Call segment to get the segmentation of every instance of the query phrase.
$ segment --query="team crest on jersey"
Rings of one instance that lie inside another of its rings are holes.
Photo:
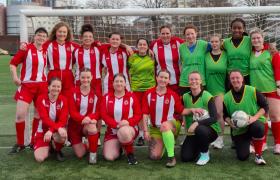
[[[118,56],[118,59],[122,59],[122,55],[120,53]]]
[[[169,99],[166,99],[165,102],[165,104],[169,104]]]
[[[175,43],[174,45],[173,43],[172,48],[175,49],[176,47]]]
[[[151,100],[152,101],[156,101],[153,97]]]
[[[109,102],[108,100],[108,103],[112,103],[114,102],[110,100]]]
[[[79,54],[83,54],[80,50],[79,53]]]
[[[128,100],[125,100],[124,103],[124,105],[128,105],[129,104]]]
[[[61,109],[61,104],[57,104],[56,107],[56,109],[59,109],[57,110]]]
[[[32,53],[32,56],[36,56],[37,54],[36,53]]]
[[[89,103],[93,103],[93,98],[90,98],[89,101]]]

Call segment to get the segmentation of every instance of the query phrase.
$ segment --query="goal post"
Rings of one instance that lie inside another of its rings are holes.
[[[20,39],[23,43],[28,40],[28,22],[27,18],[32,17],[67,17],[76,16],[78,17],[95,16],[103,17],[108,16],[131,16],[144,17],[159,16],[157,17],[164,16],[201,16],[226,15],[230,15],[234,16],[236,14],[270,14],[268,15],[276,14],[280,15],[280,6],[259,6],[255,7],[222,7],[188,8],[163,8],[155,9],[151,8],[145,9],[44,9],[40,10],[36,9],[27,9],[21,10],[20,19]]]

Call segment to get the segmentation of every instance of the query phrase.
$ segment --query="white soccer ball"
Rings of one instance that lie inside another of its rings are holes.
[[[203,110],[203,114],[201,115],[197,113],[193,114],[193,120],[196,121],[201,121],[206,119],[210,117],[209,112],[207,110]]]
[[[243,111],[236,111],[232,114],[231,121],[235,127],[240,128],[248,126],[249,121],[249,117],[250,118],[248,114]]]

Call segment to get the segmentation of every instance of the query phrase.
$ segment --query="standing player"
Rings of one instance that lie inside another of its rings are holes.
[[[266,120],[264,114],[268,112],[268,106],[264,96],[260,93],[252,86],[244,85],[244,79],[241,72],[238,70],[234,70],[229,73],[229,77],[232,89],[224,95],[224,118],[227,123],[232,127],[232,138],[236,146],[236,150],[237,158],[242,161],[247,160],[249,157],[250,152],[249,151],[250,143],[252,140],[255,150],[255,163],[259,165],[265,165],[266,163],[262,156],[262,151],[264,132],[264,124]],[[230,119],[233,113],[238,110],[244,111],[250,116],[248,126],[241,128],[236,128],[232,123]]]
[[[80,77],[80,86],[76,86],[72,93],[72,97],[69,100],[70,118],[68,124],[68,131],[69,139],[72,145],[73,150],[78,158],[82,158],[86,152],[86,148],[82,142],[82,137],[85,136],[88,138],[89,146],[89,163],[94,165],[97,161],[97,157],[98,137],[97,123],[99,119],[99,105],[100,105],[98,97],[93,89],[91,89],[92,72],[89,68],[85,68],[80,71],[79,79]]]
[[[198,31],[197,27],[191,24],[190,24],[185,27],[184,32],[183,30],[186,40],[186,42],[181,45],[179,49],[182,68],[181,69],[181,73],[179,85],[180,87],[180,94],[182,95],[187,91],[188,91],[190,86],[189,83],[188,78],[189,74],[193,71],[197,71],[201,74],[202,80],[202,85],[205,86],[205,56],[206,52],[210,50],[210,44],[203,40],[197,40],[197,35]]]
[[[49,153],[50,145],[53,147],[56,153],[56,157],[58,161],[64,161],[64,156],[61,150],[67,138],[67,132],[65,128],[67,122],[68,114],[68,107],[66,98],[60,94],[62,87],[62,81],[58,78],[54,77],[48,81],[48,89],[49,93],[39,96],[36,103],[38,110],[40,118],[38,128],[35,135],[34,155],[36,162],[42,162],[48,157]]]
[[[130,92],[126,91],[126,77],[122,74],[116,74],[113,79],[113,85],[114,91],[109,93],[104,96],[101,105],[101,114],[102,118],[106,124],[107,128],[104,139],[104,144],[103,155],[106,160],[113,161],[117,159],[120,155],[120,150],[122,147],[125,151],[128,159],[128,164],[133,165],[138,163],[134,156],[133,142],[135,138],[138,134],[137,125],[141,119],[141,114],[140,105],[137,98]]]
[[[94,46],[94,33],[92,25],[88,24],[84,24],[81,29],[81,33],[80,34],[81,36],[82,46],[75,50],[74,54],[74,58],[76,62],[76,75],[75,77],[76,81],[76,85],[79,86],[79,79],[80,71],[84,68],[88,68],[91,70],[92,76],[91,87],[97,95],[102,95],[101,78],[101,53],[99,49],[99,47]]]
[[[179,66],[180,64],[179,47],[184,41],[181,39],[177,37],[172,36],[172,34],[170,26],[165,25],[160,27],[160,38],[152,42],[150,47],[153,52],[154,53],[157,64],[157,68],[156,69],[157,73],[162,69],[167,69],[170,73],[171,74],[169,87],[174,91],[179,94],[179,87],[178,87],[180,75],[180,70]]]
[[[208,92],[202,89],[202,80],[201,76],[198,71],[194,71],[189,74],[189,78],[190,92],[184,94],[183,97],[184,106],[190,108],[201,108],[209,112],[209,117],[198,121],[194,121],[193,116],[189,115],[185,117],[186,123],[185,123],[187,131],[187,135],[182,146],[181,151],[181,157],[183,162],[193,161],[199,158],[196,163],[198,165],[203,165],[207,164],[210,159],[209,152],[209,144],[215,140],[218,136],[221,131],[219,124],[216,119],[217,117],[217,113],[215,103],[212,95]]]
[[[139,102],[141,104],[145,91],[150,88],[155,86],[155,71],[154,66],[155,62],[149,54],[149,45],[147,40],[143,38],[139,38],[137,41],[136,46],[138,50],[138,52],[130,56],[128,60],[129,74],[130,75],[131,89],[136,97],[137,97]],[[138,147],[144,145],[144,136],[142,128],[140,122],[139,127],[140,125],[139,135],[137,143]]]
[[[213,98],[216,106],[217,112],[217,120],[219,121],[220,125],[222,131],[220,135],[212,145],[216,148],[220,149],[224,147],[223,138],[224,129],[223,108],[223,97],[226,91],[225,88],[225,83],[227,72],[227,56],[226,52],[221,50],[221,36],[217,34],[211,36],[210,41],[212,49],[211,52],[207,52],[205,59],[206,77],[206,88],[209,93],[214,96]]]
[[[48,32],[43,28],[39,28],[35,31],[34,42],[26,45],[26,50],[19,50],[13,58],[10,63],[10,68],[13,80],[14,83],[19,87],[15,95],[15,100],[17,101],[16,114],[16,124],[15,122],[16,130],[17,142],[10,152],[11,153],[16,153],[24,149],[24,139],[25,123],[25,119],[27,115],[30,103],[33,101],[35,105],[36,100],[40,94],[47,93],[47,80],[45,72],[47,61],[46,54],[46,50],[42,47],[47,38]],[[34,118],[33,120],[31,146],[34,144],[34,135],[38,125],[38,114],[35,106]],[[18,78],[16,69],[19,64],[22,64],[20,78]]]
[[[253,49],[250,60],[250,82],[252,86],[253,86],[260,92],[266,96],[269,107],[269,114],[271,122],[271,127],[275,145],[274,148],[274,154],[280,154],[280,57],[278,53],[275,53],[271,55],[269,51],[265,49],[263,33],[260,29],[253,29],[250,33]],[[267,125],[265,136],[266,136],[268,128]]]
[[[71,42],[72,37],[72,33],[70,28],[68,24],[64,22],[59,22],[61,23],[56,24],[52,30],[49,39],[44,45],[47,49],[48,57],[49,71],[48,75],[48,79],[51,79],[53,77],[59,77],[62,81],[62,94],[67,95],[71,92],[71,88],[75,87],[74,86],[74,78],[72,70],[72,54],[74,51],[74,49],[79,47],[80,46],[75,43]]]
[[[149,141],[149,155],[150,159],[155,160],[161,159],[166,148],[168,157],[168,161],[166,167],[170,168],[176,166],[176,161],[174,152],[175,142],[176,137],[179,135],[181,124],[180,120],[176,120],[174,115],[176,111],[176,113],[184,115],[189,114],[193,112],[200,112],[199,110],[191,109],[185,109],[181,103],[180,97],[174,92],[168,88],[168,84],[170,81],[170,74],[167,70],[161,69],[158,73],[156,78],[157,82],[157,86],[148,90],[145,94],[142,105],[143,109],[143,123],[145,139]],[[148,130],[147,122],[150,116],[151,124],[152,125]]]
[[[228,59],[228,72],[232,70],[239,69],[244,77],[245,83],[245,84],[249,84],[250,79],[249,78],[249,66],[251,51],[251,42],[250,38],[245,31],[246,29],[246,25],[244,20],[240,18],[235,18],[231,23],[231,25],[232,37],[228,38],[225,39],[223,45],[224,48],[227,53]]]
[[[119,46],[121,46],[121,36],[118,32],[114,32],[109,35],[109,45],[104,45],[102,48],[102,63],[105,69],[105,76],[103,82],[103,94],[109,93],[114,91],[113,84],[114,75],[120,73],[122,73],[125,77],[127,79],[126,84],[126,90],[130,91],[130,85],[128,80],[129,78],[127,68],[127,64],[128,54],[126,53],[126,49],[125,49]]]

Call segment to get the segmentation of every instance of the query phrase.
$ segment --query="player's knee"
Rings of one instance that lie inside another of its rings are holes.
[[[249,158],[249,154],[243,154],[239,153],[241,154],[237,154],[237,159],[241,161],[244,161],[248,159]]]
[[[166,122],[162,123],[162,124],[160,128],[160,131],[163,132],[171,130],[171,128],[169,124],[167,123],[169,122]]]
[[[111,154],[104,154],[104,159],[108,161],[114,161],[120,156],[118,154],[114,154],[110,153]]]
[[[149,156],[150,159],[153,160],[160,160],[161,159],[161,155],[157,154],[152,154],[152,152]]]
[[[196,129],[195,130],[195,135],[201,138],[205,137],[209,134],[207,134],[207,130],[205,126],[201,125],[198,125]]]
[[[26,116],[27,115],[23,112],[20,112],[16,114],[16,121],[19,122],[23,122],[25,120]]]
[[[87,126],[87,130],[89,135],[93,135],[97,133],[97,130],[96,125],[91,124]]]
[[[132,140],[132,136],[131,132],[127,127],[123,127],[122,129],[121,127],[117,133],[118,139],[123,143],[124,143],[128,142]]]
[[[35,156],[35,160],[39,163],[41,163],[45,161],[46,157],[40,156]]]

